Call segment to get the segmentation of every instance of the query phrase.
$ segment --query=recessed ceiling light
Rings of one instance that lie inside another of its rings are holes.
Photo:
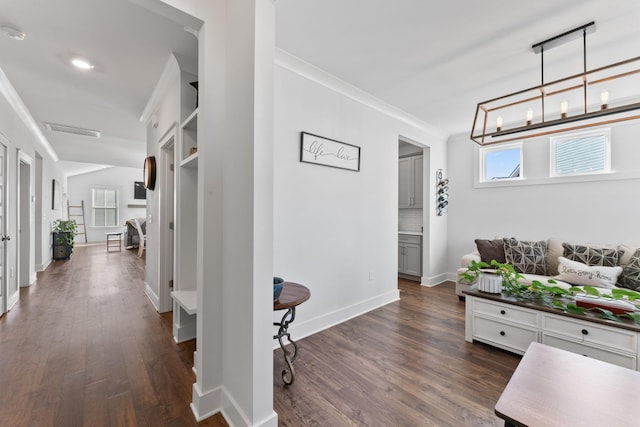
[[[94,65],[83,59],[79,58],[75,58],[71,60],[71,63],[76,67],[80,69],[86,70],[93,69]]]
[[[21,41],[25,39],[26,35],[24,32],[16,28],[9,26],[0,26],[0,31],[6,36],[12,39]]]

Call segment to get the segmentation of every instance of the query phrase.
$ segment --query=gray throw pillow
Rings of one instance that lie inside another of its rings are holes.
[[[547,275],[547,241],[519,241],[514,238],[503,238],[506,262],[512,265],[517,272],[527,274]]]
[[[612,267],[620,265],[620,259],[624,254],[624,250],[620,250],[615,248],[611,248],[563,243],[564,252],[563,256],[568,259],[573,261],[577,261],[590,266],[603,266]]]
[[[632,256],[630,262],[623,267],[622,275],[618,278],[618,284],[623,287],[638,291],[640,291],[640,249],[637,249]]]

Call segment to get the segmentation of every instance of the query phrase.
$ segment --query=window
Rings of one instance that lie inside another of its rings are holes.
[[[608,129],[604,131],[591,132],[551,138],[551,176],[559,176],[588,174],[610,172],[610,154],[609,131]]]
[[[119,193],[118,189],[110,188],[92,188],[92,206],[93,220],[92,225],[96,227],[105,227],[118,226],[118,219]]]
[[[499,147],[481,148],[481,182],[489,182],[497,180],[506,180],[521,179],[523,175],[522,172],[522,143],[503,145]]]

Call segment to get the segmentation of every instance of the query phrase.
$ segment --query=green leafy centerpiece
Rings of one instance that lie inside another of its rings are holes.
[[[482,273],[490,273],[502,278],[502,294],[525,300],[531,300],[544,305],[573,314],[584,315],[588,312],[593,312],[608,320],[619,321],[622,317],[640,323],[640,310],[638,306],[640,302],[640,293],[632,290],[616,288],[610,289],[610,293],[602,293],[597,288],[590,286],[572,286],[567,289],[558,285],[554,279],[547,279],[547,285],[535,279],[530,283],[521,283],[525,276],[517,272],[512,265],[493,260],[490,264],[480,261],[472,261],[462,276],[463,280],[470,284],[476,282]]]

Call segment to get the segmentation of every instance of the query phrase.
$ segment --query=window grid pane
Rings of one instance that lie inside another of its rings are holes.
[[[483,151],[483,167],[484,165],[483,177],[484,181],[488,181],[519,178],[521,177],[521,147],[512,147],[502,149],[494,149]]]
[[[101,227],[118,226],[118,189],[93,188],[92,191],[92,198],[93,226]]]
[[[593,173],[598,172],[606,171],[606,139],[604,134],[600,134],[574,138],[555,142],[555,171],[556,175]]]

